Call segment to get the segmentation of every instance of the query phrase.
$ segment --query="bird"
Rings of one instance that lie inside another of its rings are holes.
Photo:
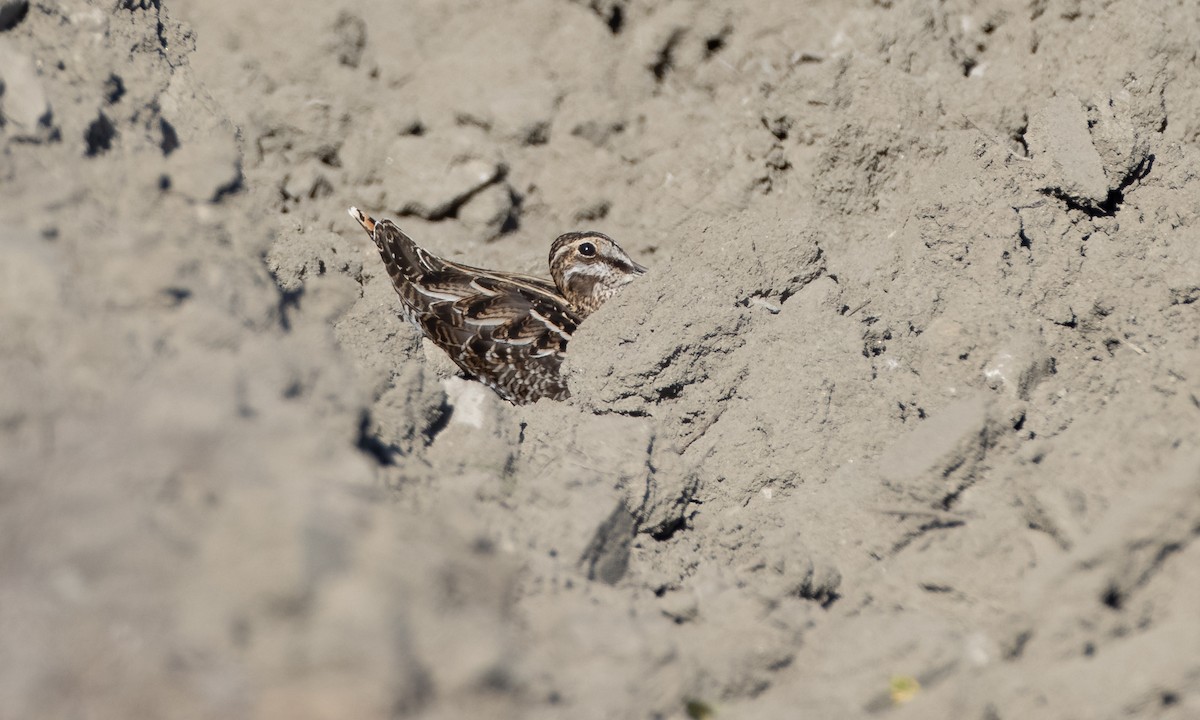
[[[563,400],[571,395],[560,369],[567,346],[580,324],[605,302],[648,269],[634,261],[613,239],[597,231],[571,232],[559,236],[551,245],[548,260],[551,280],[519,273],[483,269],[445,260],[420,247],[390,219],[376,220],[352,206],[348,211],[374,241],[401,302],[401,315],[447,354],[470,378],[480,381],[515,406],[543,399]]]

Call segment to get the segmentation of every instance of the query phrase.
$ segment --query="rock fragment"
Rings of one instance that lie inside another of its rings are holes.
[[[32,60],[6,40],[0,38],[0,126],[13,138],[28,141],[46,141],[54,135],[52,111]],[[6,5],[0,4],[0,22],[4,18]]]
[[[1055,361],[1048,353],[1043,342],[1036,336],[1019,334],[1014,337],[994,354],[983,369],[984,379],[992,390],[1002,390],[1011,397],[1028,401],[1031,392],[1042,380],[1054,373]]]
[[[387,206],[400,215],[415,215],[430,222],[456,216],[460,208],[485,188],[503,178],[507,167],[497,159],[486,155],[466,137],[457,134],[447,142],[429,142],[427,138],[402,136],[394,141],[387,154],[384,179]]]
[[[1108,199],[1109,184],[1100,155],[1093,144],[1089,132],[1087,116],[1080,101],[1072,95],[1053,97],[1031,118],[1026,138],[1038,170],[1042,175],[1043,189],[1087,207],[1098,207]]]
[[[970,482],[976,468],[994,443],[996,427],[988,401],[983,395],[973,395],[956,401],[930,416],[912,432],[902,437],[881,455],[878,467],[884,485],[922,501],[939,500],[942,505]]]

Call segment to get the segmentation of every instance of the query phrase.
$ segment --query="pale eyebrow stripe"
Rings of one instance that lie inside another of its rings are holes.
[[[587,265],[580,267],[572,267],[565,271],[563,275],[564,280],[571,277],[578,275],[598,277],[605,274],[604,268],[597,264],[595,265]]]
[[[571,250],[572,246],[571,244],[565,244],[557,249],[551,259],[551,264],[563,253]]]

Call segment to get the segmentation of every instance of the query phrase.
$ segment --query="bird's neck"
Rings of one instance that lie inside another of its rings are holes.
[[[580,317],[585,317],[595,311],[599,306],[611,293],[606,293],[600,285],[601,278],[594,275],[581,273],[575,273],[565,278],[559,273],[554,278],[560,292]]]

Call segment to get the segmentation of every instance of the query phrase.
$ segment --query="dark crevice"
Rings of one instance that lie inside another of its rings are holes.
[[[626,417],[651,417],[650,413],[646,411],[637,409],[625,410],[613,409],[593,412],[596,415],[607,415],[609,414]]]
[[[1167,558],[1182,550],[1185,545],[1179,542],[1168,542],[1160,547],[1154,559],[1147,569],[1138,577],[1135,583],[1135,587],[1138,588],[1145,586],[1154,574],[1159,571]],[[1200,525],[1191,531],[1200,538]]]
[[[477,128],[486,133],[490,133],[492,129],[491,121],[485,118],[466,112],[461,112],[455,114],[455,123],[461,127],[472,127]]]
[[[1032,250],[1032,240],[1026,231],[1023,218],[1018,208],[1013,209],[1017,213],[1019,225],[1018,238],[1019,236],[1019,246],[1022,248]]]
[[[823,609],[827,609],[840,599],[840,594],[836,592],[836,588],[823,584],[818,584],[814,583],[812,577],[807,577],[795,591],[795,595],[800,598],[818,603]]]
[[[304,293],[304,288],[302,286],[292,290],[279,288],[279,297],[277,308],[281,328],[286,332],[290,332],[292,328],[291,317],[292,311],[298,311],[300,306],[300,300]]]
[[[1139,163],[1116,187],[1110,190],[1105,200],[1095,205],[1085,202],[1081,202],[1078,198],[1068,195],[1060,188],[1043,188],[1039,192],[1062,201],[1070,209],[1077,210],[1092,218],[1114,217],[1124,203],[1125,199],[1125,191],[1134,183],[1146,177],[1152,169],[1155,159],[1154,154],[1148,154]]]
[[[705,40],[705,45],[704,58],[707,60],[725,48],[727,44],[727,39],[732,31],[732,26],[724,26],[719,33],[709,37]]]
[[[794,124],[792,118],[787,115],[780,115],[773,118],[769,118],[764,115],[760,119],[763,126],[779,140],[784,140],[788,139],[790,131]]]
[[[236,175],[227,183],[217,188],[212,199],[212,203],[219,203],[227,196],[235,194],[243,188],[244,177],[242,173],[241,161],[239,160],[236,167]]]
[[[88,127],[84,136],[86,147],[85,156],[90,157],[95,157],[110,150],[117,135],[116,127],[102,111],[98,116]]]
[[[193,294],[191,290],[183,287],[169,287],[162,291],[171,301],[172,307],[177,307],[190,298]]]
[[[676,533],[686,529],[686,519],[681,516],[660,525],[648,534],[656,541],[663,542],[672,539]]]
[[[538,146],[546,144],[549,140],[550,126],[549,122],[538,122],[531,126],[521,139],[523,144],[529,146]]]
[[[872,330],[867,331],[864,335],[864,343],[862,353],[865,358],[878,357],[887,351],[887,342],[891,340],[893,336],[890,329],[885,329],[882,333]]]
[[[659,52],[655,62],[649,67],[658,83],[662,83],[666,76],[673,66],[675,49],[683,37],[684,33],[683,29],[676,29],[671,34]]]
[[[1186,286],[1188,287],[1174,288],[1170,288],[1171,305],[1187,305],[1192,304],[1200,300],[1200,285]]]
[[[157,11],[161,9],[161,0],[121,0],[118,4],[118,9],[122,9],[130,11],[144,11],[153,9]]]
[[[961,520],[949,520],[937,519],[923,524],[901,539],[892,547],[891,552],[893,555],[899,552],[911,544],[920,537],[931,531],[955,528],[965,526],[965,522]]]
[[[1022,150],[1021,155],[1024,157],[1029,157],[1029,149],[1026,134],[1028,130],[1028,120],[1027,115],[1022,125],[1015,130],[1011,136],[1014,142],[1018,144]]]
[[[363,409],[360,413],[357,439],[355,443],[357,449],[370,456],[381,466],[391,466],[395,464],[396,449],[384,442],[371,432],[371,415],[369,410]]]
[[[428,425],[422,432],[425,438],[425,442],[426,446],[431,445],[440,433],[448,427],[450,421],[453,413],[453,407],[444,399],[435,412],[436,414]]]
[[[0,7],[0,32],[10,30],[21,22],[27,15],[29,8],[29,4],[27,0],[11,3],[6,3]]]
[[[967,489],[967,486],[962,486],[949,493],[943,497],[939,504],[942,509],[947,511],[951,510],[961,495],[961,493]]]
[[[1073,312],[1070,319],[1062,322],[1054,321],[1054,324],[1063,327],[1070,329],[1075,329],[1078,325],[1078,320],[1076,315]]]
[[[607,519],[598,526],[588,546],[584,551],[579,562],[584,567],[588,580],[599,580],[607,584],[615,584],[626,574],[633,540],[637,531],[636,519],[623,504],[618,503]]]
[[[657,390],[657,398],[659,402],[666,400],[673,400],[680,397],[686,384],[678,382]]]
[[[106,81],[104,86],[105,100],[110,105],[117,103],[126,94],[126,89],[122,78],[113,72]]]
[[[520,228],[520,218],[523,206],[524,197],[510,187],[509,192],[510,207],[498,231],[498,235],[505,235],[514,232]]]
[[[180,147],[180,143],[177,132],[174,128],[167,120],[160,118],[159,121],[161,136],[160,148],[164,156],[167,156]]]
[[[339,148],[335,146],[328,146],[319,150],[317,156],[320,163],[326,166],[334,168],[341,168],[342,164],[339,153]]]
[[[612,34],[616,35],[620,33],[624,24],[624,13],[623,8],[619,5],[614,5],[610,11],[606,23]]]
[[[367,41],[367,23],[361,18],[344,10],[339,13],[332,29],[338,40],[336,50],[339,64],[352,68],[357,68],[360,64]]]
[[[502,480],[506,481],[514,478],[518,465],[518,460],[519,458],[517,453],[509,453],[501,470],[500,476]]]
[[[1012,643],[1005,653],[1005,659],[1011,661],[1019,659],[1023,654],[1029,641],[1031,640],[1033,635],[1032,631],[1026,630],[1017,634]]]

